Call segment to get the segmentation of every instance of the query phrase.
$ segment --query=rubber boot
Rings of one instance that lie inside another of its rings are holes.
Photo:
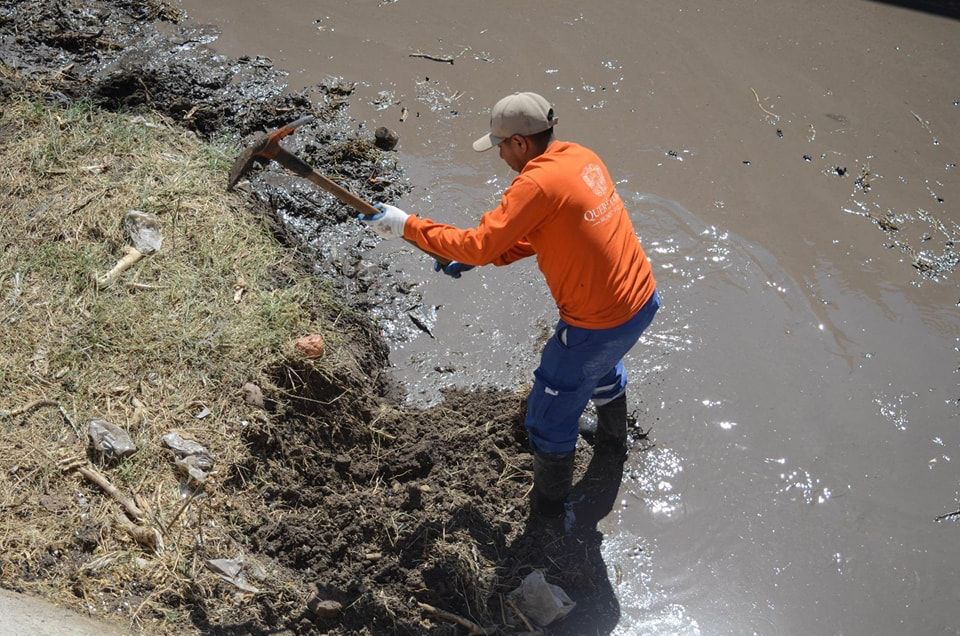
[[[597,417],[597,429],[595,437],[595,449],[612,452],[616,454],[625,453],[627,446],[627,406],[626,395],[624,394],[601,406],[596,407]]]
[[[567,454],[560,454],[534,453],[534,470],[533,507],[536,514],[551,518],[559,517],[565,515],[565,504],[572,487],[575,451]]]

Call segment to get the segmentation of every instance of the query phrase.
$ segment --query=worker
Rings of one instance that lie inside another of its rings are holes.
[[[477,227],[461,229],[409,214],[394,206],[378,203],[379,215],[359,218],[381,236],[407,238],[425,250],[450,260],[448,265],[435,264],[435,269],[456,278],[478,265],[503,266],[534,254],[561,315],[552,336],[544,346],[528,399],[525,423],[534,457],[534,510],[546,516],[561,516],[572,484],[580,417],[591,398],[597,410],[595,452],[608,452],[622,462],[627,444],[627,373],[622,360],[651,322],[660,305],[653,272],[608,170],[596,154],[582,145],[555,139],[553,130],[558,120],[548,100],[534,92],[513,93],[496,102],[491,112],[490,131],[472,144],[476,152],[498,147],[500,158],[518,175],[503,194],[498,207],[483,214]]]

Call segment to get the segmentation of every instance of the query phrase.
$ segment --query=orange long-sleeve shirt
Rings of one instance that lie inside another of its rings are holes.
[[[425,249],[450,259],[473,265],[504,265],[534,254],[563,319],[573,326],[597,329],[619,326],[631,318],[654,293],[656,284],[650,266],[621,199],[605,166],[595,153],[575,143],[554,141],[543,154],[528,162],[503,195],[499,206],[483,215],[477,228],[461,229],[411,215],[404,226],[404,236]]]

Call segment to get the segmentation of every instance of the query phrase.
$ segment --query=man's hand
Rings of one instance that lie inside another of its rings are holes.
[[[453,278],[458,279],[461,277],[462,272],[468,271],[474,268],[474,266],[461,263],[456,261],[452,261],[445,266],[441,265],[441,263],[435,260],[434,265],[434,271],[439,272],[441,271],[445,274]]]
[[[402,210],[394,206],[382,203],[374,203],[373,207],[377,208],[381,212],[373,216],[368,216],[360,215],[356,217],[376,233],[382,237],[387,238],[403,238],[405,224],[409,215]]]

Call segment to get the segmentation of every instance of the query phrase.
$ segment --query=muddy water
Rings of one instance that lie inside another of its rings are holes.
[[[291,87],[311,86],[331,75],[358,82],[350,112],[363,127],[389,126],[401,134],[399,153],[414,190],[398,204],[412,212],[459,225],[473,224],[512,178],[494,153],[475,154],[468,143],[484,131],[490,104],[512,90],[536,90],[554,102],[560,117],[559,136],[592,146],[610,166],[657,273],[665,308],[631,355],[631,400],[645,426],[652,424],[656,447],[630,457],[618,504],[600,525],[610,580],[619,602],[617,633],[956,633],[960,591],[960,528],[955,518],[935,519],[960,508],[960,275],[954,241],[960,241],[960,22],[887,4],[807,2],[641,3],[542,3],[397,1],[214,3],[187,0],[183,6],[195,20],[218,24],[223,34],[212,46],[229,55],[267,55],[290,73]],[[422,294],[421,318],[433,336],[411,324],[387,326],[396,376],[408,384],[411,401],[429,403],[444,385],[515,384],[529,380],[543,333],[557,317],[533,263],[475,270],[456,282],[433,274],[426,259],[406,247],[384,244],[374,253]],[[411,56],[417,53],[454,58],[454,65]]]

